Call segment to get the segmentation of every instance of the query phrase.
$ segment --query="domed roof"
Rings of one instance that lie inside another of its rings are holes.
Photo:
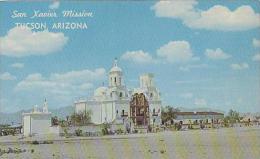
[[[122,72],[122,70],[119,66],[118,68],[117,62],[117,58],[116,60],[115,58],[113,66],[110,70],[110,72]]]
[[[107,93],[108,88],[103,86],[98,88],[97,88],[94,93],[94,96],[105,96]]]
[[[122,72],[122,69],[120,67],[116,66],[117,67],[112,67],[110,71],[111,72]]]

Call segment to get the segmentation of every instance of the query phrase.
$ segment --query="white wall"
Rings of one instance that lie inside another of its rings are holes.
[[[75,112],[77,113],[84,112],[86,107],[86,102],[78,102],[80,103],[75,103]]]
[[[23,132],[24,136],[29,136],[31,132],[30,129],[30,123],[31,125],[30,120],[30,116],[24,116],[23,119]]]
[[[155,101],[150,101],[149,105],[150,115],[150,124],[159,125],[161,124],[161,110],[162,112],[161,106],[161,102]],[[155,109],[155,113],[157,113],[159,109],[160,111],[158,114],[158,116],[152,116],[153,114],[153,109]],[[154,120],[155,118],[155,122],[153,122]]]
[[[53,126],[49,128],[50,135],[51,134],[59,135],[61,132],[61,127],[59,126]]]
[[[99,124],[101,123],[101,105],[99,103],[95,102],[96,103],[88,103],[87,106],[87,110],[91,110],[92,111],[91,122]]]
[[[50,133],[51,121],[51,114],[28,114],[23,116],[23,132],[24,136],[35,135],[39,135],[48,134]]]
[[[49,134],[50,132],[49,133],[49,129],[51,126],[51,115],[32,115],[31,118],[31,133],[34,134],[38,134],[40,135],[45,134]]]

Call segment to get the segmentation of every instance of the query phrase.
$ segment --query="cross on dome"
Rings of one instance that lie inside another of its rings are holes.
[[[115,58],[113,63],[113,67],[111,68],[110,72],[122,72],[122,70],[119,66],[118,68],[118,62],[117,58]]]
[[[114,60],[114,62],[113,66],[116,67],[117,67],[117,63],[118,61],[116,57]]]

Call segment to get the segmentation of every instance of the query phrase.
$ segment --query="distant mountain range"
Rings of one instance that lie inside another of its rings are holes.
[[[20,124],[22,121],[22,113],[25,112],[29,112],[32,110],[22,110],[17,112],[11,113],[4,113],[0,112],[0,125],[3,124]],[[67,116],[71,115],[74,111],[74,108],[71,106],[66,106],[68,107],[63,107],[55,109],[49,109],[49,110],[52,114],[52,116],[57,116],[59,118],[66,119],[66,115]]]

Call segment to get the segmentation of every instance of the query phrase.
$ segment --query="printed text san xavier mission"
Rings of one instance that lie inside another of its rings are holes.
[[[10,16],[14,19],[23,19],[27,18],[29,22],[24,22],[22,23],[18,22],[14,22],[14,24],[18,27],[28,27],[32,29],[40,30],[49,29],[49,28],[54,29],[61,29],[69,30],[80,29],[80,30],[84,29],[88,29],[88,26],[86,20],[88,18],[93,18],[94,16],[93,12],[88,11],[84,10],[65,10],[58,12],[54,10],[43,11],[39,10],[34,10],[30,13],[17,10],[13,10]],[[51,23],[46,22],[46,20],[52,18],[57,18],[57,22],[55,19],[55,22]],[[75,21],[71,20],[73,19],[78,19]],[[34,20],[36,21],[31,21]]]

